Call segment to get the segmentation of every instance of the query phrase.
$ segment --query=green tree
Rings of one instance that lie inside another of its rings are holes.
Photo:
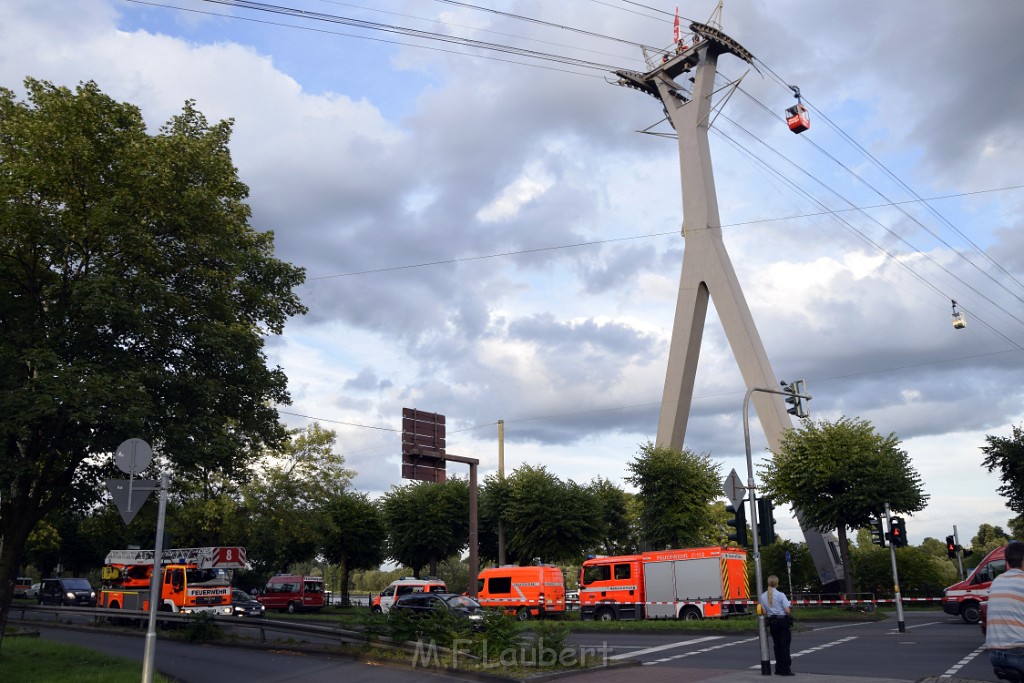
[[[639,550],[639,540],[637,532],[637,519],[631,501],[634,496],[608,480],[597,476],[587,487],[596,496],[600,504],[602,529],[600,543],[595,549],[599,554],[610,555],[628,554]]]
[[[385,560],[386,530],[383,516],[378,505],[362,493],[343,491],[332,496],[326,501],[324,521],[327,527],[322,530],[320,541],[320,550],[325,558],[338,564],[340,576],[341,600],[343,604],[349,604],[349,573],[355,569],[370,569],[378,567]]]
[[[333,451],[337,435],[314,422],[304,429],[293,430],[287,443],[279,453],[268,453],[263,457],[261,474],[243,489],[244,504],[243,513],[247,521],[245,542],[250,563],[259,571],[266,573],[285,572],[292,563],[312,560],[321,544],[323,531],[330,525],[325,517],[327,503],[348,488],[354,473],[344,467],[344,458]]]
[[[1024,426],[1013,426],[1011,437],[999,437],[986,435],[986,446],[980,447],[985,456],[983,463],[989,473],[999,469],[1001,486],[996,490],[1007,499],[1006,504],[1016,514],[1024,514]]]
[[[469,489],[467,479],[453,478],[442,483],[415,482],[402,486],[394,486],[382,499],[382,509],[388,533],[388,556],[413,570],[417,578],[424,567],[429,567],[429,575],[436,575],[439,562],[468,546]]]
[[[965,560],[965,566],[975,567],[990,551],[1007,544],[1012,538],[1001,527],[988,524],[981,524],[976,535],[972,538],[969,546],[965,546],[973,551],[970,560]]]
[[[191,103],[151,136],[138,108],[109,99],[91,81],[72,90],[27,78],[27,101],[18,101],[12,90],[0,89],[0,427],[3,451],[0,462],[0,630],[2,634],[13,591],[13,579],[30,531],[47,512],[67,503],[74,481],[101,491],[100,480],[118,444],[130,436],[147,439],[177,481],[191,477],[198,466],[232,472],[243,469],[255,454],[284,440],[276,406],[290,402],[282,369],[267,367],[264,345],[267,335],[280,334],[288,317],[306,312],[292,290],[304,281],[303,271],[273,257],[273,234],[250,228],[246,186],[240,182],[229,152],[231,121],[210,125]]]
[[[637,487],[640,506],[639,523],[643,542],[652,549],[663,549],[697,546],[716,536],[716,517],[713,509],[709,504],[721,495],[721,482],[720,465],[712,462],[709,455],[699,455],[691,451],[657,446],[649,442],[640,445],[640,451],[628,465],[631,475],[625,480]]]
[[[901,594],[905,597],[936,597],[942,595],[942,589],[958,580],[956,566],[947,559],[937,558],[922,548],[909,546],[896,549]],[[878,598],[893,598],[894,586],[890,550],[872,546],[868,548],[859,548],[851,553],[853,572],[857,578],[856,593],[871,593]]]
[[[1024,541],[1024,514],[1008,520],[1008,526],[1013,539],[1017,540]]]
[[[909,457],[894,434],[883,437],[876,432],[868,421],[844,418],[834,422],[808,422],[798,429],[787,430],[771,460],[759,467],[762,485],[761,494],[800,511],[802,523],[821,532],[837,529],[843,566],[851,568],[847,530],[868,527],[871,520],[879,515],[888,501],[893,514],[907,514],[923,509],[928,499],[921,486],[920,477],[911,465]],[[852,593],[854,581],[851,570],[845,572],[845,590]]]
[[[531,564],[537,561],[552,563],[575,560],[600,541],[605,532],[603,521],[601,500],[593,490],[570,481],[562,481],[543,466],[536,467],[523,464],[507,478],[509,496],[504,509],[509,559],[520,564]]]

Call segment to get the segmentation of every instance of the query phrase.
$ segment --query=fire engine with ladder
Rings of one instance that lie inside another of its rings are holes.
[[[246,563],[245,549],[240,547],[208,547],[202,548],[167,549],[162,552],[160,560],[162,575],[156,579],[161,582],[158,607],[159,611],[190,614],[201,612],[232,616],[230,582],[221,570],[244,568]],[[156,563],[155,550],[112,550],[107,556],[100,575],[103,583],[97,606],[112,609],[149,610],[151,583]]]

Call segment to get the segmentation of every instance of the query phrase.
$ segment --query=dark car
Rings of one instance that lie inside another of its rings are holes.
[[[414,616],[425,616],[434,612],[445,612],[460,618],[469,619],[477,629],[483,627],[484,609],[475,599],[457,593],[436,592],[424,593],[418,592],[400,596],[390,608],[400,613],[408,613]]]
[[[237,589],[232,589],[232,606],[234,615],[238,617],[264,617],[265,607],[257,600],[244,591]]]
[[[42,580],[37,597],[39,604],[49,604],[65,606],[96,606],[96,593],[86,578],[50,578]]]

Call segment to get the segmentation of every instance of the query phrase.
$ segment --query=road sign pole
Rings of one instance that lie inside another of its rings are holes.
[[[159,598],[163,580],[162,564],[163,542],[167,496],[169,485],[169,477],[168,473],[162,473],[155,545],[155,549],[153,570],[150,581],[150,598],[148,628],[146,633],[142,678],[142,683],[152,683],[154,674],[155,663],[156,617]]]

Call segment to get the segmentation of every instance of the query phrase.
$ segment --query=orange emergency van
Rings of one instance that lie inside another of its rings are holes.
[[[580,575],[580,604],[581,618],[609,621],[620,619],[669,619],[696,620],[708,617],[720,617],[745,613],[749,594],[745,550],[734,548],[707,547],[701,548],[655,551],[634,555],[590,558],[584,561]]]
[[[484,569],[478,573],[477,601],[485,607],[500,608],[508,613],[514,613],[519,620],[527,620],[533,617],[541,617],[564,614],[566,609],[564,577],[560,568],[553,565],[518,566],[506,565],[501,567]]]

